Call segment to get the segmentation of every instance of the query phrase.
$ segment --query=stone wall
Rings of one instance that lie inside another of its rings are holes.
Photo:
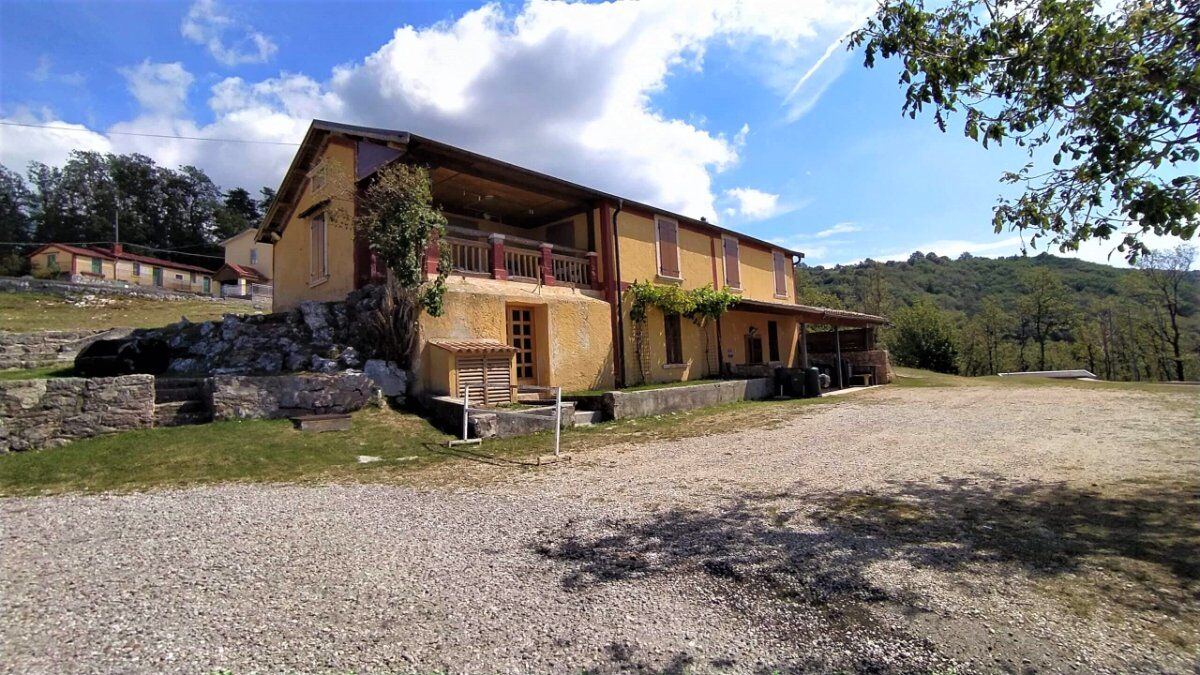
[[[309,372],[328,373],[361,368],[373,345],[364,343],[369,339],[363,330],[365,315],[378,307],[381,291],[374,286],[353,292],[346,301],[329,303],[307,302],[287,312],[245,316],[227,315],[222,320],[197,323],[184,321],[161,328],[136,330],[131,335],[132,340],[165,342],[169,349],[169,373],[185,375],[269,375],[287,372]]]
[[[62,294],[87,294],[120,295],[132,297],[149,297],[172,300],[185,300],[210,299],[216,302],[221,302],[221,298],[190,293],[186,293],[146,286],[120,285],[101,280],[74,281],[51,279],[39,279],[32,277],[0,277],[0,291],[15,292],[44,292]]]
[[[774,395],[773,378],[758,378],[743,380],[732,380],[686,386],[677,386],[638,391],[619,391],[607,392],[603,395],[602,406],[605,418],[610,420],[680,412],[737,401],[766,399]]]
[[[113,329],[109,330],[44,331],[25,333],[14,333],[0,330],[0,369],[28,369],[60,363],[68,366],[80,349],[97,340],[123,337],[130,333],[130,329]]]
[[[874,384],[890,384],[895,377],[888,351],[883,349],[863,351],[843,351],[841,356],[855,366],[874,366],[879,379]],[[822,363],[832,365],[836,360],[836,353],[809,353],[809,359],[811,363]]]
[[[278,418],[306,414],[346,413],[360,409],[371,401],[374,389],[368,377],[361,372],[350,371],[336,374],[305,373],[274,376],[254,376],[226,375],[210,378],[211,406],[214,420]]]
[[[58,446],[73,440],[119,431],[151,427],[154,423],[154,377],[149,375],[127,375],[113,378],[71,378],[0,381],[0,453]]]

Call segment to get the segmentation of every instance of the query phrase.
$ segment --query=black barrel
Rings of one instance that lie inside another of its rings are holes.
[[[819,368],[815,367],[809,367],[804,374],[804,397],[809,398],[821,396],[819,377],[820,378]]]

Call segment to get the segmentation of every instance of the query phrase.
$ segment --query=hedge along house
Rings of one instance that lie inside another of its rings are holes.
[[[446,239],[453,264],[442,317],[421,316],[416,385],[418,392],[461,395],[461,384],[478,375],[448,374],[447,344],[502,344],[513,351],[491,351],[510,360],[511,383],[562,387],[567,390],[604,389],[648,382],[684,381],[728,374],[760,374],[772,366],[800,366],[800,329],[805,322],[861,327],[881,326],[882,317],[796,305],[792,264],[804,254],[708,223],[562,180],[406,132],[314,121],[284,178],[256,239],[273,245],[276,312],[309,300],[334,301],[385,276],[361,232],[331,216],[333,210],[353,215],[355,197],[332,187],[341,183],[362,187],[378,169],[395,161],[421,165],[430,170],[434,203],[448,219]],[[627,287],[639,279],[691,289],[707,286],[734,289],[742,298],[730,312],[705,327],[651,308],[644,322],[632,321]],[[427,273],[436,274],[439,245],[434,241],[426,253]]]
[[[40,247],[28,255],[33,273],[37,276],[63,279],[80,282],[107,282],[122,285],[153,287],[167,290],[208,295],[213,293],[213,272],[207,268],[126,252],[121,244],[114,244],[107,248],[94,246],[89,247],[52,243]]]

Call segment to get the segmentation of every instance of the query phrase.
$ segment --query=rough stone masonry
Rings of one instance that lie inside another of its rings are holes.
[[[119,431],[151,427],[154,423],[154,377],[150,375],[128,375],[110,378],[72,378],[17,380],[0,383],[0,453],[63,445],[71,440]]]

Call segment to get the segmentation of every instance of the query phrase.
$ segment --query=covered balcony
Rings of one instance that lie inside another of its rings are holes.
[[[449,248],[453,274],[524,283],[592,289],[601,289],[597,241],[599,237],[594,193],[579,186],[441,144],[411,139],[404,160],[429,167],[433,198],[448,220],[446,239]],[[431,244],[426,256],[427,272],[436,272],[438,248]]]
[[[449,247],[453,274],[524,282],[585,288],[599,288],[597,265],[597,253],[519,236],[450,225],[447,229],[446,243]],[[432,271],[436,271],[436,249],[432,263]]]

